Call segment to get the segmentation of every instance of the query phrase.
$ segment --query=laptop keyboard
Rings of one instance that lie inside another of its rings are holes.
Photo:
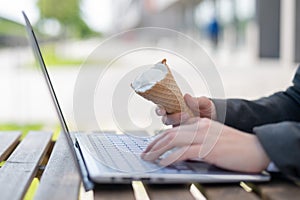
[[[151,171],[156,170],[161,167],[155,163],[147,162],[141,159],[140,155],[147,146],[150,140],[145,138],[137,138],[125,135],[105,134],[93,134],[88,136],[92,145],[93,145],[97,152],[97,158],[100,162],[113,170],[128,172],[147,172]]]
[[[163,168],[157,164],[145,161],[139,157],[140,155],[150,142],[150,138],[138,138],[126,135],[106,134],[92,134],[87,136],[97,153],[96,154],[97,160],[106,166],[113,171],[115,170],[124,172],[133,173],[142,173],[149,172],[158,171],[166,173],[193,173],[193,170],[189,169],[187,165],[180,163],[174,164],[168,167]]]

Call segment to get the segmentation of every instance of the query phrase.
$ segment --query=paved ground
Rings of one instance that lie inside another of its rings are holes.
[[[57,118],[46,87],[40,72],[35,68],[28,67],[23,63],[27,63],[34,58],[29,48],[21,48],[19,49],[4,49],[0,50],[0,58],[1,62],[0,71],[0,92],[1,96],[0,113],[0,122],[34,123],[41,122],[50,125],[57,124]],[[226,98],[236,97],[253,99],[271,94],[276,91],[285,89],[291,84],[291,80],[296,68],[276,61],[268,60],[258,60],[245,56],[239,52],[228,54],[220,52],[210,54],[216,63],[217,68],[222,80]],[[56,89],[64,111],[68,119],[72,118],[73,114],[73,89],[79,68],[73,67],[69,68],[51,68],[50,71]],[[150,125],[152,121],[150,112],[153,116],[153,105],[145,103],[135,97],[131,97],[128,101],[128,112],[134,123],[144,126]],[[120,79],[117,77],[124,77],[129,69],[122,67],[116,67],[111,70],[105,80],[98,88],[101,92],[95,94],[95,101],[104,101],[109,102],[112,95]],[[95,108],[102,111],[96,112],[97,119],[101,121],[101,127],[106,128],[114,128],[116,125],[111,110],[111,104],[105,105],[95,105]],[[72,49],[79,49],[82,57],[87,55],[81,52],[89,52],[93,45],[84,43],[85,45],[74,43]],[[148,59],[144,57],[131,63],[127,58],[125,64],[134,66],[140,62]],[[183,70],[181,75],[184,77],[193,77],[188,70]],[[180,63],[173,62],[174,66]],[[201,96],[201,89],[200,92],[196,93]],[[202,94],[208,94],[205,90]],[[87,127],[81,126],[82,130]],[[148,106],[145,110],[145,105]]]

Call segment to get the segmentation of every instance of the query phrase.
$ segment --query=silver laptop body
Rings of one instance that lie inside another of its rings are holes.
[[[154,163],[147,162],[141,159],[139,155],[147,145],[153,138],[134,137],[129,134],[118,135],[113,133],[70,133],[63,114],[45,64],[35,35],[31,25],[25,13],[22,12],[25,19],[29,40],[42,71],[50,93],[64,133],[67,139],[81,174],[82,180],[86,190],[92,189],[95,183],[129,183],[134,180],[141,180],[148,183],[187,183],[191,182],[212,183],[250,181],[266,181],[270,180],[270,175],[265,172],[258,174],[250,174],[234,172],[221,169],[203,162],[189,161],[179,162],[167,167],[162,167]]]

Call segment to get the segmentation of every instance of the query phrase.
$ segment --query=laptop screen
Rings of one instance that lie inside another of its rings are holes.
[[[47,84],[47,86],[51,95],[51,97],[55,106],[56,111],[58,115],[62,128],[65,133],[67,133],[68,137],[71,139],[69,135],[69,130],[67,126],[65,118],[63,114],[55,92],[53,86],[47,69],[43,58],[34,32],[30,22],[26,15],[24,11],[22,11],[26,24],[26,28],[31,46],[42,70],[43,74]]]

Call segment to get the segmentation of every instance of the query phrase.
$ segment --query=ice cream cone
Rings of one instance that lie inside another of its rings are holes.
[[[158,105],[163,107],[169,115],[170,114],[181,112],[185,112],[188,113],[191,117],[194,116],[192,111],[188,108],[185,102],[182,94],[170,70],[170,69],[166,63],[166,59],[164,59],[160,62],[165,65],[167,69],[167,72],[164,78],[158,82],[157,82],[149,89],[145,91],[139,91],[135,90],[135,92],[146,99],[151,101]]]

